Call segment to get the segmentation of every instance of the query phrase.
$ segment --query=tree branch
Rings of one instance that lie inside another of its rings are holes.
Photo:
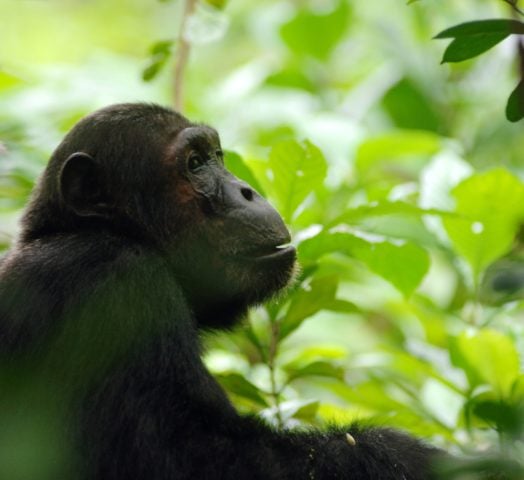
[[[506,3],[511,7],[513,11],[521,15],[524,15],[524,11],[518,7],[518,0],[502,0]]]
[[[276,411],[276,419],[279,428],[283,428],[284,424],[281,414],[280,407],[280,392],[277,387],[275,373],[275,361],[278,351],[278,345],[280,333],[279,323],[273,319],[271,323],[271,334],[269,347],[267,364],[269,369],[271,388],[271,393]]]
[[[198,0],[185,0],[184,8],[178,37],[178,42],[175,63],[175,69],[173,89],[174,103],[175,109],[182,112],[183,106],[184,80],[185,71],[189,56],[191,45],[187,40],[185,34],[188,20],[194,11]]]

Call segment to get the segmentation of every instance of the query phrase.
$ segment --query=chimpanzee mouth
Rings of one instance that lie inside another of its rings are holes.
[[[294,246],[288,242],[284,244],[268,246],[262,246],[251,249],[248,253],[247,251],[245,256],[248,256],[253,259],[260,260],[267,260],[275,258],[283,257],[291,255],[295,255],[296,250]]]

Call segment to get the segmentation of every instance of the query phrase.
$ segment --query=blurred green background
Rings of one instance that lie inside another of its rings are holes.
[[[184,39],[190,43],[190,58],[184,73],[183,114],[218,128],[231,170],[257,187],[278,207],[293,232],[303,269],[295,285],[284,298],[254,312],[246,325],[233,335],[208,337],[207,361],[241,411],[256,412],[280,426],[363,420],[400,427],[467,458],[465,464],[443,478],[484,478],[481,469],[505,473],[507,478],[524,478],[524,429],[523,314],[524,268],[522,260],[524,205],[522,122],[510,124],[504,117],[505,102],[518,80],[516,39],[512,37],[477,59],[451,65],[440,64],[447,42],[431,40],[439,31],[464,21],[514,16],[508,3],[500,0],[421,0],[409,5],[400,0],[362,1],[328,0],[198,1],[185,26]],[[78,119],[97,108],[116,102],[151,101],[171,106],[184,1],[127,0],[0,0],[0,249],[7,249],[16,236],[18,219],[34,183],[55,146]],[[47,415],[45,424],[18,419],[1,407],[14,399],[7,374],[0,389],[0,419],[10,427],[0,429],[0,478],[54,479],[66,451],[54,437],[55,417]]]

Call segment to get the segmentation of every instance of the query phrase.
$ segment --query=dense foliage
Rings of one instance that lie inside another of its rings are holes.
[[[254,412],[281,426],[362,419],[405,429],[468,458],[455,477],[478,468],[492,468],[516,479],[524,477],[524,346],[522,222],[524,218],[523,145],[520,123],[507,124],[503,107],[517,80],[518,49],[510,38],[477,59],[449,66],[439,62],[466,60],[523,31],[521,20],[495,20],[518,14],[512,2],[469,0],[458,2],[370,2],[294,0],[255,2],[198,2],[185,23],[185,37],[177,32],[185,2],[54,1],[44,2],[3,1],[0,5],[3,49],[0,66],[0,245],[5,250],[16,234],[16,221],[36,178],[61,136],[85,113],[111,102],[144,100],[172,104],[173,67],[181,40],[192,46],[185,74],[185,115],[214,125],[222,135],[228,167],[268,197],[283,215],[298,246],[301,271],[285,296],[252,313],[245,326],[232,334],[207,338],[207,362],[242,412]],[[55,418],[31,423],[0,407],[0,478],[52,478],[63,451],[53,439]],[[0,369],[6,403],[24,389]],[[507,106],[511,120],[522,118],[519,99]],[[450,47],[431,40],[437,33],[452,40]],[[465,23],[487,17],[487,22]]]

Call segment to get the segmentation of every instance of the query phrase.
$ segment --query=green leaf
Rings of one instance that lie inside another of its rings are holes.
[[[156,42],[150,46],[150,54],[153,55],[168,55],[171,53],[174,42],[173,40],[164,40]]]
[[[17,87],[24,85],[25,82],[20,78],[13,75],[4,71],[0,71],[0,91],[5,91]]]
[[[427,130],[436,132],[440,129],[441,120],[434,106],[434,100],[427,95],[415,82],[408,78],[403,78],[397,84],[393,85],[383,97],[382,102],[386,110],[398,128],[407,129]]]
[[[346,1],[341,0],[335,9],[327,14],[323,13],[318,13],[308,10],[302,10],[289,22],[282,27],[280,33],[282,38],[291,50],[297,53],[307,54],[324,61],[343,37],[349,23],[350,15],[350,10]]]
[[[524,427],[522,420],[522,411],[518,406],[507,403],[503,401],[489,400],[484,400],[480,401],[472,401],[470,406],[474,414],[496,429],[497,431],[511,434],[515,436],[521,434]]]
[[[426,215],[434,215],[455,217],[456,213],[438,209],[425,209],[405,202],[397,201],[393,202],[387,201],[381,201],[365,205],[361,205],[355,208],[349,209],[330,223],[333,225],[343,223],[352,223],[370,217],[397,215],[412,216],[420,218]]]
[[[508,100],[506,108],[506,118],[512,122],[516,122],[524,118],[524,80],[522,80],[517,86],[511,94]]]
[[[341,367],[325,361],[315,361],[303,366],[298,366],[292,363],[283,366],[283,369],[288,372],[290,382],[291,381],[303,377],[317,376],[333,378],[343,381],[344,375],[344,369]]]
[[[294,293],[288,312],[280,322],[280,338],[283,339],[300,326],[304,320],[319,312],[335,300],[336,293],[338,285],[338,276],[315,278],[310,285],[303,286]]]
[[[300,264],[305,264],[318,261],[319,258],[327,254],[337,253],[341,253],[349,256],[353,256],[353,252],[356,248],[361,247],[366,244],[364,240],[355,236],[355,235],[339,232],[332,233],[325,231],[317,235],[300,243],[298,250]]]
[[[142,77],[144,81],[152,81],[160,72],[163,69],[170,57],[174,41],[170,40],[164,40],[154,43],[150,48],[150,52],[151,56],[149,64],[142,72]]]
[[[492,19],[488,20],[484,20],[468,22],[456,25],[441,32],[433,38],[435,39],[452,38],[461,38],[471,36],[490,34],[503,34],[507,35],[514,34],[524,34],[524,23],[516,20],[508,19]]]
[[[315,400],[300,401],[292,400],[281,404],[281,412],[286,419],[290,414],[291,418],[295,418],[306,421],[312,421],[317,413],[319,406],[319,401]]]
[[[354,252],[355,257],[363,262],[373,271],[388,281],[407,297],[411,295],[421,282],[428,271],[430,265],[429,256],[425,250],[414,244],[410,243],[406,243],[397,245],[389,242],[382,242],[380,243],[370,243],[363,247],[357,248]]]
[[[452,341],[450,350],[452,362],[458,367],[464,370],[468,378],[471,388],[486,384],[492,387],[493,391],[498,394],[500,398],[510,397],[513,384],[518,379],[520,368],[519,357],[514,342],[507,336],[497,331],[485,329],[473,335],[465,333],[457,337]]]
[[[216,8],[220,9],[224,9],[227,3],[227,0],[205,0],[206,3]]]
[[[478,35],[474,37],[467,37],[453,40],[450,45],[446,49],[441,63],[450,63],[459,62],[473,58],[487,51],[499,43],[508,36],[504,34],[488,34],[484,35]]]
[[[290,400],[280,404],[279,410],[281,418],[285,421],[295,418],[308,421],[312,420],[316,414],[319,406],[319,402],[315,400]]]
[[[451,240],[456,251],[466,259],[472,268],[476,281],[478,281],[480,273],[492,262],[507,252],[512,245],[520,223],[524,217],[524,185],[520,180],[505,169],[496,169],[470,177],[458,185],[452,192],[456,202],[455,212],[460,215],[454,218],[448,217],[443,219],[445,228]]]
[[[219,382],[227,391],[244,398],[248,399],[261,406],[265,407],[269,406],[267,402],[261,394],[259,389],[245,378],[239,374],[235,373],[230,374],[216,375],[216,377]]]
[[[327,163],[320,150],[307,140],[302,144],[292,141],[278,143],[271,151],[269,162],[269,166],[273,174],[272,191],[275,197],[280,212],[286,222],[290,222],[297,209],[310,193],[322,184],[327,172]]]
[[[475,57],[483,53],[502,41],[511,34],[520,34],[524,33],[524,24],[516,20],[496,19],[492,20],[487,20],[477,21],[460,24],[445,30],[437,35],[435,39],[451,38],[455,38],[445,51],[442,62],[458,62]]]
[[[161,71],[164,67],[166,63],[166,60],[159,60],[161,61],[156,61],[152,62],[143,70],[142,75],[142,79],[147,82],[153,80]]]
[[[361,144],[357,150],[356,165],[360,172],[367,177],[384,179],[384,171],[393,170],[392,164],[395,162],[413,163],[414,159],[421,158],[425,160],[427,157],[436,153],[441,149],[441,138],[437,135],[427,131],[405,130],[401,130],[378,136],[368,139]]]
[[[349,233],[339,232],[332,233],[324,232],[303,242],[299,247],[299,258],[305,263],[316,260],[323,255],[331,253],[341,253],[356,258],[366,264],[368,268],[388,281],[406,296],[410,296],[425,276],[429,268],[429,257],[426,251],[417,245],[408,242],[400,243],[392,243],[385,241],[369,241]]]
[[[234,152],[225,150],[224,155],[224,160],[226,168],[237,177],[242,180],[246,182],[258,192],[262,195],[265,195],[263,190],[260,184],[252,171],[249,167],[243,160],[241,156]]]

